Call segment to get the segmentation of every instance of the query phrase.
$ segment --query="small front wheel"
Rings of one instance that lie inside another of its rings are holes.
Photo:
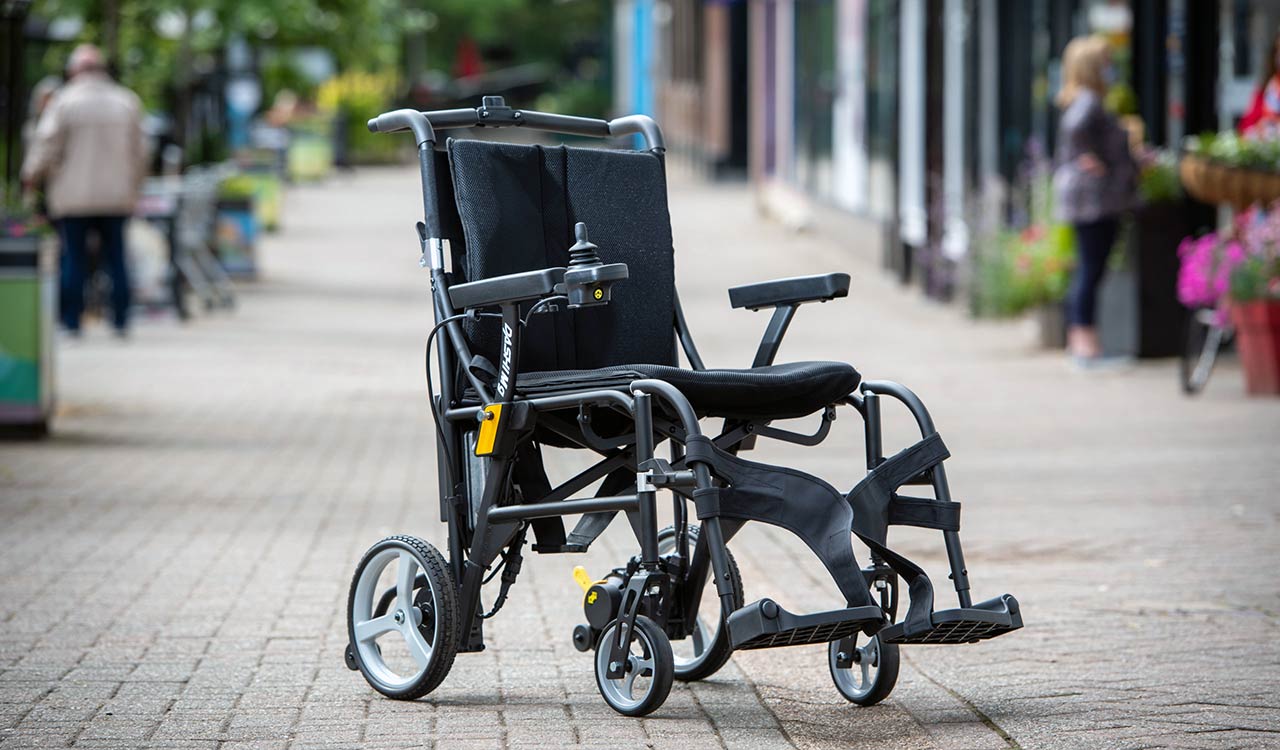
[[[865,635],[856,634],[847,638],[829,643],[829,669],[836,688],[846,700],[861,706],[871,706],[885,699],[893,691],[899,672],[899,646],[895,644],[882,644],[875,635],[867,639]],[[852,661],[849,667],[838,666],[840,661]]]
[[[598,641],[595,662],[595,675],[598,688],[606,703],[620,714],[636,717],[647,715],[660,707],[669,695],[674,679],[674,661],[670,642],[663,630],[648,617],[637,615],[635,619],[635,634],[629,638],[625,630],[625,624],[616,619],[606,627]],[[628,643],[624,651],[623,677],[614,679],[608,677],[613,639],[617,637],[619,627],[624,629],[623,636]]]
[[[395,536],[380,541],[367,552],[357,567],[351,586],[348,607],[349,644],[345,655],[348,665],[360,671],[373,688],[392,699],[413,700],[434,690],[450,671],[457,651],[458,607],[453,579],[446,561],[433,546],[415,537]],[[392,596],[378,596],[387,588]]]

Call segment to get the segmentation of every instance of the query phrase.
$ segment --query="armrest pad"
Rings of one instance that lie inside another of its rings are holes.
[[[556,267],[520,273],[505,275],[457,285],[449,288],[450,300],[455,309],[468,309],[539,298],[552,294],[556,285],[562,281],[565,271],[564,267]]]
[[[844,273],[830,273],[819,275],[787,278],[739,286],[729,289],[731,307],[755,310],[767,307],[774,307],[814,301],[824,301],[847,296],[851,276]]]

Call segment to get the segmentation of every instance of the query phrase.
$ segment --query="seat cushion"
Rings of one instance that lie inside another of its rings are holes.
[[[836,402],[853,392],[861,380],[859,373],[850,365],[836,362],[810,361],[781,364],[747,369],[710,369],[701,371],[660,365],[637,364],[594,369],[521,373],[518,378],[518,392],[527,397],[598,388],[624,389],[635,379],[656,379],[666,381],[683,392],[699,415],[744,419],[783,419],[805,416]]]

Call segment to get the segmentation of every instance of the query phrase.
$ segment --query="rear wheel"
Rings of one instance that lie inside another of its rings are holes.
[[[726,664],[733,652],[710,564],[708,566],[707,576],[699,604],[696,628],[689,637],[672,642],[675,678],[682,681],[697,681],[711,676]],[[740,573],[732,553],[726,549],[735,609],[744,606],[744,596]],[[667,527],[659,532],[659,555],[673,554],[676,547],[675,527]],[[692,524],[688,528],[689,554],[696,548],[700,527]]]
[[[458,610],[454,582],[444,557],[431,545],[414,537],[394,536],[383,540],[372,547],[357,566],[349,595],[348,616],[349,643],[346,654],[348,665],[358,669],[374,689],[391,698],[411,700],[431,692],[444,680],[451,668],[457,651]],[[389,588],[394,594],[389,598],[378,594]]]

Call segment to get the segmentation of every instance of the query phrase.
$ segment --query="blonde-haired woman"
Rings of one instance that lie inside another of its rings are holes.
[[[1096,297],[1118,229],[1120,214],[1131,206],[1135,194],[1136,166],[1130,154],[1127,133],[1102,104],[1106,89],[1115,79],[1109,44],[1100,36],[1074,38],[1066,47],[1063,58],[1063,83],[1056,101],[1061,110],[1054,182],[1057,218],[1074,226],[1078,265],[1067,298],[1068,350],[1077,363],[1086,368],[1100,361],[1101,350],[1095,326]]]

